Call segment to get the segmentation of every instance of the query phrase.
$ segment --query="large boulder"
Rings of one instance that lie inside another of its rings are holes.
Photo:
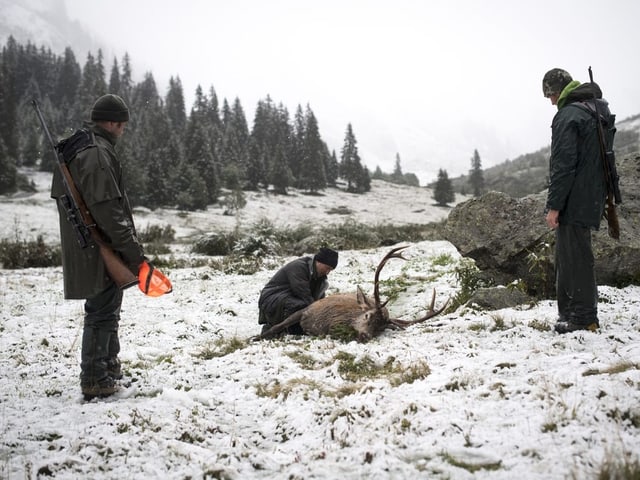
[[[521,198],[513,198],[500,192],[491,192],[458,205],[450,213],[444,227],[444,237],[454,245],[462,255],[473,259],[485,278],[489,278],[494,284],[503,285],[519,280],[525,283],[528,293],[541,297],[548,297],[553,294],[554,269],[553,264],[555,237],[545,222],[546,191]],[[620,240],[613,240],[608,236],[606,221],[602,221],[602,228],[593,234],[593,243],[598,283],[619,286],[640,281],[640,153],[618,160],[618,170],[623,203],[617,209],[620,226]]]

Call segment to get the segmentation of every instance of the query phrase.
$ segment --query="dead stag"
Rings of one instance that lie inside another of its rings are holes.
[[[391,318],[386,307],[388,300],[382,304],[379,293],[379,274],[389,259],[396,258],[405,259],[400,252],[408,246],[402,246],[393,249],[385,255],[376,268],[374,279],[374,299],[368,298],[358,285],[356,293],[330,295],[311,304],[305,308],[296,312],[253,339],[257,340],[275,338],[285,329],[298,323],[306,334],[315,336],[330,335],[354,338],[361,342],[365,342],[380,334],[386,329],[404,328],[425,321],[442,313],[448,304],[448,300],[440,309],[434,310],[436,293],[434,289],[430,305],[426,314],[418,319],[406,320]]]

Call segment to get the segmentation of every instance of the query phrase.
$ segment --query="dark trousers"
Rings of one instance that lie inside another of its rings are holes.
[[[556,279],[556,289],[559,315],[561,321],[567,321],[578,324],[586,324],[597,322],[597,307],[598,297],[591,238],[591,229],[570,225],[560,225],[556,231],[556,252],[555,257]]]
[[[269,309],[261,309],[259,316],[259,324],[264,324],[263,332],[272,326],[277,324],[283,321],[292,314],[304,308],[308,305],[303,301],[295,297],[286,297],[278,301]],[[300,335],[304,334],[304,332],[298,323],[287,328],[285,332],[289,334]]]
[[[81,358],[81,383],[88,384],[98,383],[109,376],[109,367],[118,361],[117,356],[120,350],[118,331],[123,292],[113,284],[95,297],[85,299],[85,311]]]

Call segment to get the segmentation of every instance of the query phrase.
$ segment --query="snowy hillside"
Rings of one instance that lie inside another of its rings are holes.
[[[253,275],[226,275],[210,267],[168,270],[175,292],[158,299],[147,298],[135,289],[126,291],[121,326],[123,390],[113,398],[83,402],[79,389],[79,350],[83,311],[81,302],[63,300],[61,268],[0,271],[0,368],[2,372],[0,439],[0,479],[46,478],[75,479],[152,478],[281,479],[593,479],[613,462],[638,468],[640,447],[640,287],[600,288],[600,333],[580,332],[560,337],[549,329],[556,319],[553,301],[490,313],[465,307],[404,331],[390,331],[366,344],[344,343],[328,338],[287,337],[253,344],[247,340],[257,333],[257,299],[261,288],[286,258],[274,258],[270,266]],[[368,197],[328,195],[323,197],[254,195],[250,199],[243,222],[261,214],[288,225],[306,218],[321,222],[335,217],[326,211],[343,205],[374,222],[401,218],[418,222],[443,218],[447,211],[433,208],[413,190],[375,185]],[[382,273],[381,297],[397,286],[399,294],[388,307],[395,317],[414,318],[423,312],[435,287],[439,304],[458,290],[455,269],[461,258],[449,242],[420,242],[407,248],[407,261],[391,260]],[[29,197],[0,198],[0,239],[15,231],[14,218],[26,234],[57,238],[57,216],[45,190]],[[370,294],[375,267],[388,248],[340,252],[340,266],[330,275],[331,293],[353,291],[358,284]],[[138,224],[172,223],[182,239],[236,220],[214,210],[187,217],[177,212],[136,212]],[[46,191],[47,178],[40,175],[38,182]]]
[[[218,204],[210,206],[206,211],[184,212],[169,209],[152,211],[144,208],[135,209],[136,225],[140,231],[149,225],[163,226],[169,224],[176,230],[176,240],[182,242],[216,231],[229,231],[237,226],[249,227],[265,217],[279,227],[297,225],[304,222],[313,224],[342,223],[348,219],[367,224],[393,224],[397,225],[424,224],[445,220],[451,208],[435,206],[431,189],[392,184],[384,181],[372,180],[372,191],[364,195],[350,194],[341,189],[328,189],[317,195],[309,195],[293,189],[287,196],[270,194],[263,192],[245,192],[247,204],[237,216],[225,214],[225,208]],[[34,181],[38,191],[34,194],[19,193],[10,197],[0,196],[0,238],[13,238],[17,229],[26,237],[31,238],[41,233],[47,242],[59,241],[57,212],[54,201],[49,198],[51,174],[40,172],[26,171],[28,177]],[[458,194],[455,204],[469,198]]]

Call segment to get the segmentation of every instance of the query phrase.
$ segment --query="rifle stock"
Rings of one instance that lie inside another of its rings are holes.
[[[619,220],[617,214],[616,206],[613,200],[613,196],[610,192],[607,196],[606,212],[606,216],[608,225],[608,232],[610,237],[614,239],[619,239],[620,233]]]
[[[57,164],[61,174],[66,196],[69,201],[69,206],[65,205],[67,216],[75,231],[81,248],[85,248],[88,244],[86,231],[89,237],[99,248],[99,252],[109,276],[120,289],[125,289],[137,284],[138,279],[125,264],[119,255],[111,248],[98,228],[80,193],[76,187],[68,167],[59,151],[57,150],[36,100],[32,100],[32,103],[42,127],[57,159]]]

